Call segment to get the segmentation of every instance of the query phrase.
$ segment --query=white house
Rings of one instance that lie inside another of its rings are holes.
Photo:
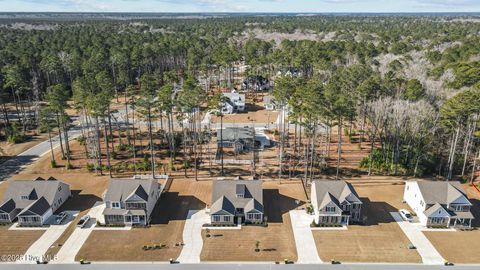
[[[239,112],[243,112],[245,109],[245,95],[234,92],[230,92],[232,93],[223,93],[224,100],[223,104],[222,109],[221,108],[223,114],[231,114]]]
[[[405,186],[404,195],[404,200],[417,215],[421,224],[428,227],[471,227],[471,223],[474,217],[470,211],[472,205],[466,195],[460,182],[447,182],[425,181],[407,181]]]

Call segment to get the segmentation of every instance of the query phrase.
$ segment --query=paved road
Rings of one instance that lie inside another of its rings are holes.
[[[310,225],[313,220],[313,216],[309,215],[303,210],[293,210],[289,212],[295,241],[298,257],[297,263],[302,264],[311,264],[322,263],[317,251],[316,245],[314,240]]]
[[[416,247],[419,254],[422,258],[422,262],[425,264],[436,265],[444,264],[445,260],[439,253],[422,232],[419,227],[409,222],[403,220],[398,212],[390,212],[392,216],[403,231],[405,235],[409,238],[410,242]]]
[[[184,226],[183,235],[184,246],[183,247],[180,255],[176,260],[182,263],[200,263],[200,257],[201,251],[203,246],[202,231],[203,224],[209,223],[209,215],[203,210],[190,210],[188,213],[187,219]]]
[[[0,181],[4,181],[4,179],[9,177],[14,174],[18,173],[22,169],[50,151],[50,144],[48,140],[40,143],[20,154],[8,160],[1,164],[0,169]],[[80,127],[74,126],[69,132],[69,139],[72,140],[80,136],[81,135],[81,131]],[[52,137],[52,144],[54,148],[59,147],[59,136]]]
[[[478,270],[480,265],[470,266],[449,266],[419,265],[415,264],[411,265],[389,264],[343,264],[339,265],[323,264],[286,265],[262,264],[198,264],[194,265],[190,264],[178,264],[174,265],[145,263],[146,264],[126,263],[121,264],[98,264],[84,265],[76,264],[68,265],[67,269],[65,265],[38,265],[34,269],[49,270],[62,270],[66,269],[77,270],[82,270],[86,269],[91,270],[129,270],[133,269],[138,270],[293,270],[379,270]],[[20,265],[4,264],[0,266],[0,270],[7,270],[32,269],[32,265]]]

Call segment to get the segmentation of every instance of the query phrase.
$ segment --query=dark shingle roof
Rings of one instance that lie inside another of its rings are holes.
[[[258,180],[218,180],[213,183],[211,213],[215,213],[223,210],[229,213],[234,213],[235,208],[243,208],[247,211],[253,209],[263,212],[263,198],[262,181]],[[237,194],[243,195],[243,197],[238,197]]]
[[[9,199],[0,206],[0,212],[6,213],[10,213],[11,212],[15,209],[16,209],[16,205],[14,200],[13,199]]]
[[[313,192],[316,192],[317,202],[316,202],[319,208],[322,208],[329,203],[333,202],[339,206],[342,202],[347,201],[350,203],[362,203],[358,195],[351,184],[342,180],[331,181],[329,180],[315,180],[313,184]]]
[[[460,182],[451,182],[421,181],[417,181],[420,191],[426,204],[433,204],[437,203],[444,204],[449,204],[453,202],[463,195],[466,199],[466,195]]]
[[[148,197],[158,180],[154,179],[110,179],[109,185],[104,199],[106,201],[124,201],[133,196],[136,195],[143,200],[148,201]]]
[[[50,208],[50,205],[44,197],[41,197],[41,198],[35,201],[30,205],[22,210],[19,214],[19,216],[24,216],[37,215],[41,216],[45,214]]]

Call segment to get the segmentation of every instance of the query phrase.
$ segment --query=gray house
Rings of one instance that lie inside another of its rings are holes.
[[[138,177],[134,177],[133,179],[110,179],[109,185],[106,193],[104,197],[105,207],[103,213],[105,220],[105,224],[110,225],[114,224],[133,225],[148,225],[150,218],[150,216],[163,189],[162,185],[155,179],[150,178],[146,179]]]
[[[321,181],[317,180],[312,182],[311,193],[311,203],[313,207],[315,216],[315,223],[320,224],[346,225],[352,222],[357,222],[361,221],[361,209],[362,203],[352,185],[344,181],[331,181],[325,180]]]
[[[0,208],[0,223],[10,223],[18,219],[19,226],[43,226],[52,215],[71,195],[70,186],[67,184],[51,177],[46,180],[40,177],[34,180],[22,180],[12,181],[9,185],[5,193],[3,202]]]
[[[453,181],[448,182],[434,181],[407,181],[405,186],[404,195],[404,200],[417,215],[420,223],[425,226],[430,227],[452,227],[469,228],[474,218],[471,212],[472,203],[469,201],[461,183]]]
[[[264,216],[262,181],[258,180],[218,180],[213,183],[212,198],[212,204],[210,210],[211,220],[211,224],[229,224],[256,223],[263,222]]]
[[[255,130],[255,134],[253,129],[249,127],[230,127],[224,128],[220,133],[220,130],[217,131],[217,143],[219,147],[221,145],[225,148],[234,148],[235,153],[239,153],[243,151],[249,151],[255,148],[257,150],[262,150],[266,147],[270,147],[272,143],[270,139],[266,136],[264,132]]]

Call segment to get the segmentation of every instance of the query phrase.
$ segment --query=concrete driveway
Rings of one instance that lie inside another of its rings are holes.
[[[297,263],[304,264],[310,264],[323,263],[319,256],[317,250],[310,225],[313,220],[313,216],[306,213],[305,210],[293,210],[289,212],[296,246],[298,258]]]
[[[105,204],[102,202],[96,202],[94,206],[91,208],[87,214],[91,217],[88,223],[82,228],[76,228],[67,240],[59,251],[55,260],[51,261],[51,263],[57,263],[61,264],[74,263],[76,256],[85,242],[88,238],[96,224],[96,222],[102,215],[103,209],[105,208]]]
[[[69,220],[61,225],[50,225],[46,230],[44,234],[35,242],[31,245],[24,255],[22,260],[17,261],[17,263],[30,263],[34,264],[38,261],[42,261],[49,258],[44,258],[44,256],[47,252],[50,247],[54,244],[57,239],[61,236],[71,223],[73,219],[79,212],[66,211],[69,215]]]
[[[209,223],[210,219],[209,215],[203,210],[190,210],[188,213],[187,219],[184,226],[183,235],[183,240],[184,244],[180,256],[176,259],[181,263],[200,263],[200,256],[203,246],[203,241],[201,233],[203,225]]]
[[[421,257],[424,264],[435,265],[440,265],[444,264],[445,260],[439,253],[422,232],[420,227],[412,223],[403,220],[401,216],[398,212],[390,212],[391,216],[393,217],[404,233],[411,242],[416,248]]]

